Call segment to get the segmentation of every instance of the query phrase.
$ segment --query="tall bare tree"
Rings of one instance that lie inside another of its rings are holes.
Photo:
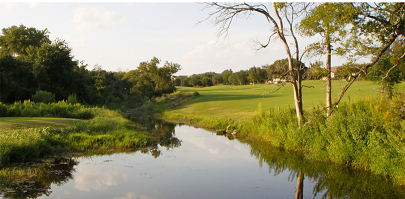
[[[269,36],[267,43],[262,43],[258,42],[260,46],[259,49],[268,47],[269,43],[274,39],[276,39],[284,44],[286,55],[288,59],[289,69],[288,74],[289,78],[288,82],[292,84],[294,96],[294,102],[299,126],[301,126],[303,122],[302,81],[302,74],[303,67],[301,63],[302,55],[306,52],[300,54],[299,44],[294,29],[294,25],[297,21],[297,18],[304,13],[304,12],[311,3],[273,3],[269,6],[262,4],[234,3],[224,3],[222,4],[214,2],[212,3],[207,3],[206,9],[213,7],[214,11],[210,12],[207,19],[212,18],[214,19],[216,24],[219,25],[218,36],[226,35],[233,21],[238,17],[248,17],[253,14],[259,14],[263,16],[265,20],[269,23],[273,30]],[[299,61],[293,63],[294,58]]]

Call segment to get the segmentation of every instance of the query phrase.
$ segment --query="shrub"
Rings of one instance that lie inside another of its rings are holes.
[[[4,103],[3,105],[0,101],[0,117],[5,117],[3,116],[7,115],[7,107]]]
[[[76,94],[72,94],[68,96],[67,103],[72,104],[76,104],[80,102],[78,101],[77,98]]]
[[[52,103],[56,101],[55,99],[55,95],[49,92],[45,91],[37,91],[34,95],[33,94],[31,98],[34,102],[39,103],[41,102],[46,103]]]
[[[193,95],[193,97],[199,97],[200,96],[199,92],[194,92]]]

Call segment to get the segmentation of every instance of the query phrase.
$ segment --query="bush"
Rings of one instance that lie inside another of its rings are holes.
[[[7,107],[4,103],[3,105],[0,101],[0,117],[4,117],[7,113]]]
[[[76,104],[80,102],[78,101],[77,98],[76,94],[72,94],[68,96],[67,103],[72,104]]]
[[[33,94],[31,98],[34,102],[38,103],[42,102],[47,104],[48,103],[52,103],[56,101],[55,99],[55,95],[49,92],[45,91],[37,91],[34,95]]]
[[[193,97],[199,97],[200,96],[199,92],[194,92],[193,95]]]

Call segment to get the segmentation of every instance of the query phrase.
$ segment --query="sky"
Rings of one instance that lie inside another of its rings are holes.
[[[47,2],[43,3],[27,2],[14,3],[2,1],[0,5],[0,28],[23,25],[41,30],[48,29],[51,41],[57,38],[65,40],[70,48],[75,59],[81,61],[88,65],[87,69],[91,70],[97,64],[107,71],[128,71],[136,69],[140,62],[148,61],[155,57],[161,60],[161,66],[167,61],[180,64],[181,70],[174,75],[189,75],[210,72],[222,73],[225,69],[231,69],[235,72],[272,63],[277,60],[287,58],[283,45],[279,42],[274,41],[265,49],[257,50],[256,40],[266,43],[271,31],[271,27],[264,17],[257,14],[251,16],[247,19],[243,18],[236,18],[233,22],[227,36],[217,37],[218,26],[214,24],[213,20],[205,20],[212,9],[204,9],[204,4],[189,2],[153,2],[149,3],[131,2],[112,3],[108,2]],[[321,37],[309,38],[299,37],[301,51],[312,42],[319,41]],[[317,57],[304,59],[306,65],[317,60],[325,62],[325,57]],[[332,58],[332,66],[341,65],[346,61],[339,58]]]

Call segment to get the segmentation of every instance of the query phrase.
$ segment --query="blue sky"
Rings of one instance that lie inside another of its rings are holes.
[[[106,71],[124,71],[136,69],[140,62],[149,60],[155,56],[163,62],[167,61],[180,64],[182,69],[175,75],[188,75],[209,72],[215,72],[220,73],[226,69],[232,69],[233,71],[246,70],[253,66],[259,66],[272,63],[277,60],[286,58],[283,45],[279,42],[272,42],[268,48],[256,51],[254,40],[266,42],[271,29],[265,18],[259,15],[254,15],[247,19],[238,19],[234,21],[227,37],[217,37],[217,27],[210,21],[196,24],[208,16],[209,10],[202,10],[206,5],[190,2],[181,2],[175,3],[165,2],[161,3],[155,2],[150,3],[130,2],[115,3],[91,2],[86,3],[76,2],[61,3],[57,2],[36,3],[28,2],[20,3],[0,2],[0,29],[20,24],[42,30],[46,28],[50,31],[51,40],[58,38],[65,40],[72,49],[72,53],[77,60],[82,60],[89,65],[87,69],[92,69],[95,64],[100,64]],[[302,50],[311,42],[319,40],[319,38],[299,38]],[[333,58],[333,66],[343,64],[344,60],[337,58]],[[305,59],[307,65],[312,61],[325,59],[317,57],[311,60]]]

